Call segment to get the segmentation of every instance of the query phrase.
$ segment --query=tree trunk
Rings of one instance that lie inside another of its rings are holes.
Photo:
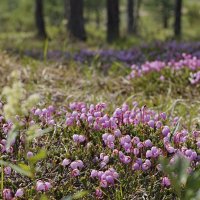
[[[96,28],[99,28],[100,26],[100,15],[98,7],[96,10],[95,8],[96,21]]]
[[[70,11],[70,4],[69,0],[65,0],[64,3],[64,11],[65,13],[64,14],[68,24],[69,21]]]
[[[182,0],[176,0],[175,9],[175,18],[174,29],[174,33],[175,37],[181,37],[181,26],[182,10]]]
[[[35,0],[35,18],[36,24],[38,31],[38,35],[39,37],[45,39],[43,38],[47,38],[47,34],[45,28],[45,24],[43,12],[43,0]]]
[[[169,27],[168,18],[168,16],[164,14],[163,15],[163,28],[166,29]]]
[[[114,41],[115,39],[119,38],[119,0],[107,0],[107,41],[110,42]]]
[[[162,2],[162,16],[163,28],[166,29],[169,27],[169,21],[170,11],[170,7],[169,9],[170,4],[169,0],[162,0],[161,4]]]
[[[136,0],[136,9],[135,13],[136,11],[135,17],[135,21],[134,30],[135,34],[138,34],[139,30],[138,31],[139,27],[139,24],[138,26],[139,22],[140,14],[140,9],[142,1],[143,0]]]
[[[83,10],[83,6],[84,6],[83,0],[70,0],[70,8],[69,25],[68,24],[69,31],[71,36],[83,41],[87,40],[86,39],[86,34],[84,26]]]
[[[128,0],[127,4],[127,8],[128,22],[128,33],[134,33],[135,17],[135,11],[134,13],[135,9],[135,0]]]

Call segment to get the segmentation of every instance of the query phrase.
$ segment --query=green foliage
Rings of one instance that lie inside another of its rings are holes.
[[[2,160],[0,160],[0,164],[3,166],[8,166],[10,167],[17,172],[23,175],[27,176],[31,178],[33,178],[34,175],[33,174],[30,167],[22,163],[18,165],[11,164],[10,162],[6,162]]]
[[[39,99],[39,95],[35,94],[30,95],[27,99],[25,99],[26,95],[25,91],[23,87],[23,84],[18,80],[20,75],[18,72],[14,71],[11,75],[14,79],[14,81],[12,87],[6,87],[3,89],[2,96],[6,98],[6,103],[4,107],[4,111],[6,119],[6,120],[11,121],[12,121],[13,125],[11,129],[8,134],[7,143],[7,148],[10,148],[11,143],[15,140],[17,136],[21,126],[17,117],[25,116],[27,115],[29,110],[38,103]]]
[[[195,4],[195,3],[193,4],[188,6],[187,11],[187,15],[189,23],[192,27],[192,25],[194,26],[198,26],[199,24],[200,15],[200,11],[199,4]]]
[[[85,0],[84,3],[85,8],[91,11],[93,11],[97,9],[101,9],[106,7],[106,1],[104,0],[99,1],[89,0]]]
[[[163,169],[163,170],[169,177],[174,191],[181,200],[195,200],[200,199],[200,170],[196,170],[195,172],[191,172],[191,174],[188,173],[189,161],[183,157],[181,156],[180,156],[175,159],[175,163],[171,164],[169,164],[169,160],[165,159],[162,159],[161,162]]]

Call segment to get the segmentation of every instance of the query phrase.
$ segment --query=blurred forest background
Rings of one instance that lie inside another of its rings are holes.
[[[14,49],[19,51],[23,49],[44,49],[44,41],[48,40],[48,49],[65,51],[66,50],[76,50],[82,47],[97,48],[107,47],[109,44],[118,49],[127,48],[144,42],[150,42],[156,40],[171,40],[198,41],[200,38],[200,0],[101,0],[99,1],[91,0],[12,0],[1,0],[0,7],[0,48],[4,50]],[[84,42],[79,42],[74,45],[77,40]]]

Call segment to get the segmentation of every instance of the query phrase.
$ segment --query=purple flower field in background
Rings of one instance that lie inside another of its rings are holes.
[[[90,64],[96,60],[97,60],[103,64],[107,64],[111,65],[113,61],[119,62],[129,66],[133,64],[141,64],[147,61],[151,61],[156,60],[167,62],[171,60],[178,60],[182,58],[182,53],[189,54],[198,58],[200,58],[200,42],[175,42],[177,41],[161,42],[158,41],[150,44],[143,44],[139,46],[124,50],[118,50],[106,49],[96,50],[82,49],[79,51],[73,53],[69,52],[65,52],[58,50],[49,50],[47,54],[47,59],[51,61],[64,61],[62,62],[71,61],[76,61],[80,63]],[[32,57],[36,59],[42,60],[44,59],[42,51],[34,50],[27,50],[21,53],[26,56]]]

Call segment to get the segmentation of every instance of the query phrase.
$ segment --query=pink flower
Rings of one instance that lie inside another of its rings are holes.
[[[159,79],[162,81],[166,80],[165,79],[165,78],[162,74]]]
[[[110,184],[114,184],[114,180],[113,176],[109,175],[107,176],[106,177],[106,181]]]
[[[150,120],[148,123],[148,125],[152,128],[154,128],[154,124],[155,124],[154,120]]]
[[[79,135],[75,134],[73,136],[73,141],[78,143],[79,141]]]
[[[94,178],[98,176],[98,171],[96,170],[92,170],[91,173],[90,177]]]
[[[145,147],[152,147],[152,143],[150,139],[146,140],[144,142]]]
[[[12,200],[13,196],[13,195],[10,189],[4,189],[2,195],[3,195],[3,199],[6,200]]]
[[[48,191],[52,186],[50,182],[46,182],[44,183],[45,185],[45,190]]]
[[[16,191],[15,196],[16,197],[22,197],[24,194],[24,192],[22,188],[20,188]]]
[[[80,175],[80,171],[77,169],[73,169],[72,173],[72,177],[73,175],[75,177]]]
[[[62,163],[62,164],[64,167],[69,165],[71,161],[68,159],[64,159]]]
[[[36,190],[39,191],[45,191],[45,185],[43,181],[39,180],[38,182],[37,180],[36,186]]]
[[[114,132],[114,134],[116,137],[120,137],[121,135],[121,131],[118,129],[117,128]]]
[[[27,151],[27,158],[29,158],[33,157],[33,153],[29,151],[28,153]]]
[[[108,187],[108,184],[106,180],[101,180],[100,185],[100,186],[104,188]]]
[[[73,161],[70,165],[71,168],[73,169],[77,169],[78,165],[79,164],[75,161]]]
[[[170,130],[168,126],[164,126],[164,129],[163,127],[162,132],[163,136],[167,136],[168,134],[169,132],[170,134]]]
[[[138,163],[134,163],[132,166],[132,170],[139,170],[140,169],[140,165]]]
[[[8,166],[4,168],[4,173],[9,176],[11,173],[11,167]]]
[[[144,163],[142,165],[142,170],[146,171],[147,170],[151,167],[151,163],[150,160],[146,159]]]
[[[1,144],[0,145],[0,150],[3,154],[6,150],[6,149],[5,145]]]
[[[39,191],[48,191],[52,186],[51,187],[51,183],[47,182],[44,182],[40,180],[38,180],[36,184],[36,190]]]
[[[102,190],[97,188],[95,191],[95,194],[97,198],[101,198],[103,193],[102,194]]]
[[[162,184],[164,187],[168,187],[172,184],[171,183],[168,177],[163,177],[162,180]]]

